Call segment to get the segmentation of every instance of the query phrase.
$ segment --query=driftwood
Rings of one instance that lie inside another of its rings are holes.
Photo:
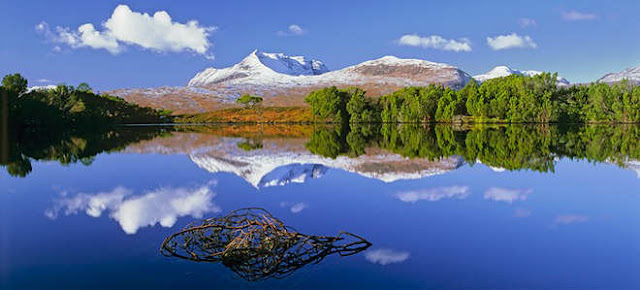
[[[264,209],[258,208],[247,208],[234,211],[225,216],[207,219],[187,225],[184,229],[166,238],[161,247],[161,253],[166,256],[173,257],[199,262],[219,262],[246,280],[255,281],[271,278],[284,278],[306,265],[318,263],[326,256],[336,254],[343,256],[349,256],[365,250],[372,245],[368,241],[356,235],[346,232],[341,232],[336,236],[317,236],[301,234],[274,217]]]

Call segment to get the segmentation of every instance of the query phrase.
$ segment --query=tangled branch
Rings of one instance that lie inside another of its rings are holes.
[[[207,219],[187,225],[184,229],[166,238],[161,247],[161,253],[166,256],[201,262],[220,262],[244,279],[251,281],[256,281],[271,278],[284,278],[306,265],[318,263],[328,255],[337,254],[341,256],[349,256],[360,252],[370,247],[371,243],[356,235],[342,231],[336,236],[316,236],[302,234],[287,226],[264,209],[258,208],[244,208],[232,212],[225,216]]]

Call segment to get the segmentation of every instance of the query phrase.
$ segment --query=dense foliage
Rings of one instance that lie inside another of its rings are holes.
[[[8,123],[8,127],[14,131],[37,128],[42,129],[63,129],[85,127],[98,127],[115,124],[146,123],[161,123],[168,119],[169,112],[142,107],[113,96],[94,94],[87,83],[81,83],[78,87],[59,85],[53,89],[41,89],[27,90],[27,80],[18,74],[4,76],[0,90],[0,94],[3,100],[3,117]]]
[[[458,91],[439,85],[430,85],[426,87],[407,87],[374,100],[366,96],[364,91],[356,88],[342,89],[331,87],[312,92],[305,100],[310,106],[316,122],[339,122],[348,121],[352,123],[382,122],[388,123],[470,122],[543,123],[561,122],[566,123],[640,123],[640,87],[625,81],[612,85],[601,83],[581,86],[559,87],[556,83],[556,74],[543,73],[535,76],[514,75],[488,80],[480,85],[472,80],[462,89]]]

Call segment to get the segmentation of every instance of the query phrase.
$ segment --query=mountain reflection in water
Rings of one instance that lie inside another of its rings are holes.
[[[98,134],[69,134],[56,138],[45,138],[21,136],[10,149],[9,160],[1,164],[11,175],[26,176],[31,170],[31,160],[54,160],[64,164],[79,162],[89,166],[97,154],[123,150],[136,153],[187,154],[194,163],[210,172],[228,172],[240,176],[256,188],[298,183],[323,176],[329,168],[337,168],[387,182],[405,179],[418,179],[454,170],[465,164],[482,163],[496,171],[529,170],[541,172],[553,172],[557,161],[562,158],[586,160],[596,163],[611,163],[640,172],[640,127],[636,125],[596,125],[574,126],[532,125],[493,125],[463,126],[437,125],[431,126],[379,124],[353,124],[340,126],[268,125],[214,126],[132,127],[117,128]]]
[[[465,164],[474,165],[479,162],[498,172],[518,170],[529,170],[541,172],[554,172],[556,162],[562,158],[585,160],[595,163],[611,163],[640,172],[640,127],[635,125],[543,126],[532,125],[484,126],[465,128],[446,125],[427,127],[412,125],[355,125],[349,126],[302,126],[294,132],[309,132],[290,137],[286,137],[287,127],[274,131],[277,127],[268,127],[262,132],[242,133],[242,127],[215,127],[196,133],[183,131],[175,132],[169,137],[140,142],[127,148],[128,152],[187,154],[194,163],[212,173],[229,172],[241,177],[256,188],[302,182],[323,176],[329,168],[340,169],[387,182],[410,179],[418,179],[455,170]],[[245,142],[261,145],[249,150],[237,146]],[[252,130],[261,128],[257,125]]]

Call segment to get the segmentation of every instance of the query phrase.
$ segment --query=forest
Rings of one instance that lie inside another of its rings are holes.
[[[535,76],[512,75],[507,77],[492,79],[479,84],[472,79],[463,89],[458,91],[438,85],[431,85],[424,87],[407,87],[377,98],[368,97],[365,91],[358,88],[341,89],[334,87],[328,87],[310,93],[304,101],[311,106],[314,122],[349,123],[482,123],[640,123],[640,87],[626,81],[614,84],[596,83],[566,87],[560,87],[556,85],[557,74],[543,73]]]
[[[81,83],[77,87],[61,84],[52,89],[44,88],[28,90],[28,81],[19,74],[13,74],[4,76],[0,90],[0,96],[2,100],[1,118],[8,128],[15,133],[25,130],[45,129],[49,130],[94,128],[107,126],[115,124],[152,123],[161,123],[168,119],[171,112],[143,107],[127,102],[120,98],[104,94],[95,94],[87,83]]]

